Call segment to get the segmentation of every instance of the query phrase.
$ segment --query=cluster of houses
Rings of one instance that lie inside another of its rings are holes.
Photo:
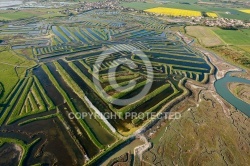
[[[76,8],[75,7],[75,12],[82,12],[87,10],[98,9],[108,9],[124,11],[134,11],[134,9],[124,7],[120,5],[118,5],[122,2],[118,0],[104,0],[106,1],[92,2],[85,2],[81,3],[80,7]],[[131,2],[136,0],[122,0],[125,2]]]
[[[212,27],[216,26],[221,28],[228,29],[246,28],[249,28],[250,27],[250,23],[247,23],[241,20],[234,19],[222,18],[219,18],[215,19],[205,19],[203,22],[204,25]]]
[[[195,25],[203,25],[211,27],[219,27],[223,29],[232,29],[245,28],[249,28],[250,26],[250,22],[243,21],[241,20],[225,18],[215,18],[197,17],[192,17],[191,20],[190,24]]]

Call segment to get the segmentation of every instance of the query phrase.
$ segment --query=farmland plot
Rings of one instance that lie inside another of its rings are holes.
[[[213,71],[212,67],[207,59],[203,55],[185,43],[173,33],[169,31],[169,27],[164,21],[150,17],[130,14],[118,11],[109,12],[104,9],[87,11],[75,16],[54,20],[54,24],[47,27],[47,39],[40,38],[33,43],[30,41],[26,44],[33,44],[29,49],[36,61],[36,65],[26,66],[23,70],[18,62],[13,62],[14,69],[10,73],[18,76],[13,79],[15,83],[8,87],[4,79],[0,80],[7,86],[0,87],[0,93],[7,88],[10,92],[5,96],[6,100],[0,112],[1,117],[0,122],[3,130],[16,136],[26,143],[32,142],[34,138],[42,139],[32,149],[32,154],[38,154],[42,156],[32,156],[25,161],[25,165],[35,165],[47,157],[51,161],[58,161],[58,166],[64,162],[69,165],[69,161],[74,165],[91,164],[110,152],[115,147],[123,142],[125,137],[129,136],[146,124],[151,122],[151,117],[146,115],[151,113],[160,114],[165,110],[166,105],[178,102],[175,98],[187,95],[186,90],[183,86],[186,79],[192,79],[201,83],[205,83]],[[178,15],[192,16],[201,14],[193,11],[179,11]],[[128,102],[124,100],[133,98],[143,90],[145,86],[149,86],[147,93]],[[96,117],[76,117],[72,115],[92,114]],[[141,117],[126,116],[130,114],[141,114]],[[18,53],[24,48],[15,47]],[[105,57],[102,63],[98,63],[103,55]],[[12,27],[7,30],[15,30],[19,27]],[[5,65],[1,71],[5,70],[10,66]],[[24,32],[30,28],[22,28]],[[100,85],[96,85],[96,81],[100,81]],[[60,156],[64,156],[62,160],[59,161]],[[45,154],[54,154],[49,157]],[[106,117],[108,113],[112,118]],[[57,147],[61,152],[56,152]],[[139,49],[145,54],[143,56]],[[135,83],[130,85],[131,81]],[[103,95],[105,92],[108,96]],[[22,42],[21,40],[16,46]]]

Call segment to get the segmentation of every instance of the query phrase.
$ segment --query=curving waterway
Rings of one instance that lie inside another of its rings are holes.
[[[222,97],[228,102],[236,108],[242,112],[249,117],[250,117],[250,104],[247,103],[241,100],[235,96],[231,93],[228,87],[228,84],[234,82],[241,83],[250,84],[250,80],[245,79],[243,78],[235,77],[231,76],[232,73],[236,73],[234,72],[228,72],[224,77],[218,80],[214,83],[214,85],[218,94]]]

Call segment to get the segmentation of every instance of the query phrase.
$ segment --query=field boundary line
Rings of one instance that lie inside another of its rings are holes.
[[[224,41],[217,33],[210,29],[209,30],[213,32],[211,33],[213,33],[226,45],[230,45]]]

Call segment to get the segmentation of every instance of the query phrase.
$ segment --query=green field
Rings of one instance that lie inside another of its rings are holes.
[[[123,2],[121,5],[125,7],[127,7],[134,8],[139,10],[143,10],[147,9],[161,6],[160,4],[152,3],[135,2]]]
[[[221,17],[232,19],[247,20],[249,21],[250,19],[249,14],[242,12],[237,9],[226,8],[209,6],[200,5],[193,3],[197,1],[185,1],[186,2],[192,3],[191,5],[189,4],[181,4],[175,1],[174,1],[170,3],[161,4],[163,3],[147,2],[125,2],[121,3],[121,6],[133,8],[139,10],[145,10],[150,8],[161,7],[175,8],[179,9],[192,10],[204,12],[214,12],[218,14]],[[229,12],[228,14],[225,12]],[[180,1],[183,2],[185,2],[184,1]]]
[[[159,7],[163,7],[174,8],[190,10],[203,11],[211,11],[201,6],[195,4],[191,5],[184,4],[172,3],[167,4],[155,3],[134,2],[130,3],[132,2],[125,2],[121,4],[122,6],[127,7],[134,8],[139,10],[143,10],[151,8]]]
[[[184,29],[186,29],[187,34],[193,37],[198,38],[196,39],[200,42],[199,43],[207,47],[215,46],[219,45],[223,45],[225,43],[212,31],[215,30],[219,30],[218,28],[214,28],[201,26],[188,26]]]
[[[58,12],[63,9],[35,9],[37,10],[30,9],[26,9],[21,11],[20,10],[16,10],[14,11],[10,10],[6,11],[1,11],[0,14],[0,20],[15,20],[28,18],[33,17],[51,18],[54,17],[65,16],[65,15]]]
[[[0,74],[1,72],[0,82],[2,83],[4,90],[3,96],[1,97],[0,102],[3,102],[4,100],[16,84],[19,79],[24,76],[24,74],[26,70],[36,64],[34,63],[36,62],[26,60],[25,58],[18,56],[12,51],[8,50],[0,52],[0,60],[1,58],[0,67]]]
[[[0,125],[3,129],[0,134],[9,133],[21,140],[8,140],[9,138],[0,139],[0,150],[3,143],[10,142],[22,146],[23,152],[20,163],[24,165],[35,165],[56,162],[57,165],[98,165],[111,151],[121,147],[120,143],[126,140],[139,129],[145,128],[153,122],[150,113],[157,115],[172,108],[182,109],[197,103],[196,90],[193,90],[190,102],[176,107],[175,104],[180,103],[185,97],[189,101],[187,94],[191,94],[185,87],[192,89],[188,85],[190,81],[196,81],[198,87],[208,87],[207,82],[215,69],[209,61],[199,50],[201,46],[191,40],[196,38],[205,49],[223,50],[228,58],[232,57],[238,64],[238,59],[245,63],[250,64],[245,57],[234,58],[238,55],[227,48],[237,48],[239,53],[250,49],[249,30],[241,30],[233,31],[220,29],[216,27],[193,26],[183,23],[176,23],[170,24],[166,20],[150,15],[117,9],[96,9],[79,12],[75,10],[75,6],[68,6],[67,17],[51,18],[64,15],[65,6],[57,9],[24,9],[20,11],[8,10],[0,12],[0,19],[10,20],[0,29],[1,41],[6,47],[0,46]],[[120,2],[121,5],[142,10],[161,6],[165,7],[199,11],[211,12],[218,11],[211,8],[195,4],[196,0],[182,0],[191,4],[185,4],[171,0],[167,3],[157,3],[152,0],[151,3],[137,2]],[[41,143],[30,150],[34,138],[42,139]],[[187,41],[180,35],[175,33],[181,29],[181,34],[187,33],[191,42]],[[171,155],[161,151],[167,161],[171,162]],[[204,96],[204,102],[210,103],[211,96]],[[107,57],[100,62],[99,56],[103,52]],[[148,93],[137,96],[142,91]],[[29,159],[25,159],[26,154],[30,154]],[[135,82],[134,86],[130,83],[131,79]],[[96,85],[96,81],[100,81],[100,86]],[[160,141],[156,146],[163,146]],[[177,18],[182,22],[188,20]],[[141,53],[136,49],[142,50],[145,55]],[[128,113],[135,116],[127,117]],[[148,92],[143,87],[149,87]],[[207,140],[212,140],[206,134]],[[6,154],[2,152],[0,158]],[[117,81],[117,85],[112,81]],[[125,99],[134,99],[129,101]],[[171,146],[175,149],[179,148]]]
[[[0,15],[0,20],[11,20],[22,19],[31,17],[36,16],[31,14],[31,13],[19,11],[15,12],[11,12],[7,11],[9,12],[1,12]]]
[[[242,12],[237,9],[221,8],[208,7],[207,9],[215,12],[218,14],[219,14],[219,16],[226,18],[232,19],[247,20],[249,21],[250,19],[250,15],[246,13]],[[225,13],[227,12],[230,12],[230,14]]]
[[[227,30],[217,29],[213,31],[216,33],[219,37],[220,35],[220,38],[228,44],[233,45],[250,45],[250,29],[234,30]]]
[[[186,33],[192,37],[195,37],[201,45],[208,47],[209,47],[224,58],[232,62],[238,64],[243,66],[241,67],[245,67],[249,68],[250,46],[250,30],[248,29],[234,30],[226,30],[220,29],[216,27],[193,26],[188,26],[184,29],[186,29]]]

